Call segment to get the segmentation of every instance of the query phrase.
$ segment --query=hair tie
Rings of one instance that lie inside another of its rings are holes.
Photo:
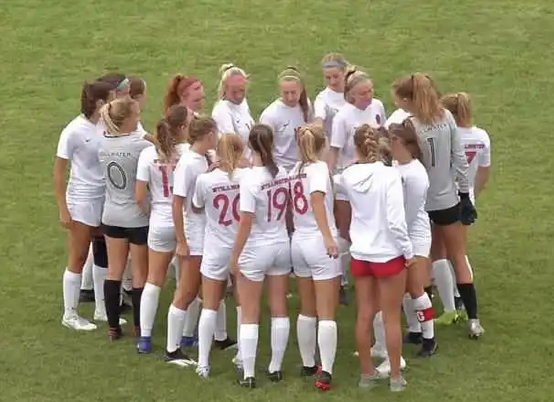
[[[130,82],[128,78],[126,77],[125,79],[121,81],[119,85],[116,87],[115,91],[119,91],[124,89],[128,87],[130,84]]]

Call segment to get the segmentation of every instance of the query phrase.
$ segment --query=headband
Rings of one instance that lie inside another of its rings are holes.
[[[115,91],[119,91],[124,89],[128,87],[130,84],[130,82],[128,78],[125,78],[125,79],[121,81],[119,85],[116,87]]]
[[[301,82],[302,82],[302,79],[300,77],[293,75],[284,75],[278,78],[281,80],[290,79],[295,80]]]
[[[323,69],[332,68],[344,68],[346,67],[346,63],[344,61],[340,60],[332,60],[322,63],[322,67]]]

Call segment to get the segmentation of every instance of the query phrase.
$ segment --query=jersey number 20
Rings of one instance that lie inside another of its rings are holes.
[[[216,210],[220,211],[218,222],[221,225],[225,226],[229,226],[234,222],[232,220],[239,221],[239,214],[238,210],[239,200],[239,194],[236,194],[231,202],[227,194],[219,193],[213,200],[213,205]],[[230,205],[231,203],[231,215],[229,218],[228,214]]]

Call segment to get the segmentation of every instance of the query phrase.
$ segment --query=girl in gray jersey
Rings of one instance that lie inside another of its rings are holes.
[[[139,102],[127,97],[114,100],[103,107],[100,114],[105,130],[99,152],[99,157],[106,183],[106,191],[102,222],[108,253],[108,273],[104,285],[105,300],[110,339],[115,340],[123,336],[119,322],[121,281],[130,250],[132,258],[133,284],[132,298],[134,324],[136,329],[140,327],[139,312],[140,300],[147,273],[147,252],[148,216],[135,201],[135,182],[138,159],[141,151],[151,144],[143,138],[143,134],[135,132],[140,118]]]
[[[463,147],[457,131],[456,123],[451,113],[440,105],[439,96],[433,82],[429,76],[419,73],[396,79],[392,86],[393,97],[397,105],[411,114],[410,119],[415,126],[422,153],[422,161],[428,173],[430,183],[425,208],[433,224],[432,229],[433,244],[431,249],[432,259],[435,260],[436,246],[443,243],[454,265],[458,290],[466,307],[469,320],[469,330],[471,338],[478,338],[484,331],[480,324],[477,313],[477,297],[472,276],[465,257],[465,248],[464,233],[461,223],[468,225],[475,221],[477,214],[469,196],[468,166]]]

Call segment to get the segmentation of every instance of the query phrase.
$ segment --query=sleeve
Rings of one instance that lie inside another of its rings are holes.
[[[320,192],[326,194],[328,186],[327,186],[329,178],[329,171],[326,163],[320,162],[321,163],[314,164],[310,166],[306,169],[307,180],[308,186],[308,193],[311,194],[315,192]]]
[[[447,117],[447,121],[450,129],[451,141],[451,164],[456,172],[456,182],[457,182],[461,193],[469,193],[468,169],[469,169],[464,147],[463,145],[453,117],[448,112]]]
[[[346,145],[348,137],[348,134],[344,118],[338,113],[333,120],[331,134],[331,139],[330,146],[338,149],[342,149]]]
[[[205,177],[202,173],[198,178],[196,182],[195,188],[192,200],[192,203],[195,207],[200,208],[204,208],[205,204],[206,189],[205,182]]]
[[[340,194],[348,198],[348,194],[346,186],[345,186],[342,174],[337,174],[333,176],[333,183],[335,188],[335,192],[336,194]]]
[[[426,181],[424,180],[419,180],[419,177],[413,176],[406,176],[404,182],[404,195],[405,217],[407,225],[410,226],[412,222],[416,219],[420,206],[425,204],[427,190]]]
[[[144,129],[144,128],[141,122],[139,122],[137,126],[136,132],[142,137],[149,133]]]
[[[380,112],[379,110],[381,126],[385,125],[387,120],[385,108],[382,102],[380,102]]]
[[[150,167],[149,148],[145,148],[140,154],[138,161],[137,169],[136,180],[146,182],[150,182]]]
[[[76,148],[74,144],[73,137],[71,134],[71,131],[66,128],[61,132],[57,148],[56,157],[67,160],[72,160],[73,154]]]
[[[219,135],[227,133],[235,133],[235,127],[234,129],[233,119],[230,112],[225,108],[216,105],[212,112],[212,119],[216,122],[217,128]]]
[[[387,188],[386,201],[386,212],[388,224],[388,228],[392,233],[396,240],[405,258],[408,259],[413,258],[413,247],[410,239],[408,233],[404,208],[404,203],[402,185],[400,174],[396,171],[392,171],[392,178]]]
[[[259,122],[262,124],[265,124],[271,127],[276,131],[277,125],[274,118],[270,107],[269,107],[264,110],[260,116]]]
[[[322,95],[318,95],[315,100],[314,103],[314,116],[315,118],[319,118],[323,120],[325,120],[327,116],[327,106],[323,99]]]
[[[256,209],[255,195],[252,190],[253,184],[246,178],[241,180],[239,194],[240,194],[239,201],[239,208],[240,212],[244,212],[255,213]]]
[[[480,153],[478,159],[478,166],[481,167],[489,167],[491,164],[491,144],[490,139],[487,133],[485,132],[486,141],[484,141],[484,147]]]
[[[182,157],[177,164],[174,173],[174,181],[173,194],[182,197],[186,197],[186,174],[187,166],[184,160],[187,158]]]

